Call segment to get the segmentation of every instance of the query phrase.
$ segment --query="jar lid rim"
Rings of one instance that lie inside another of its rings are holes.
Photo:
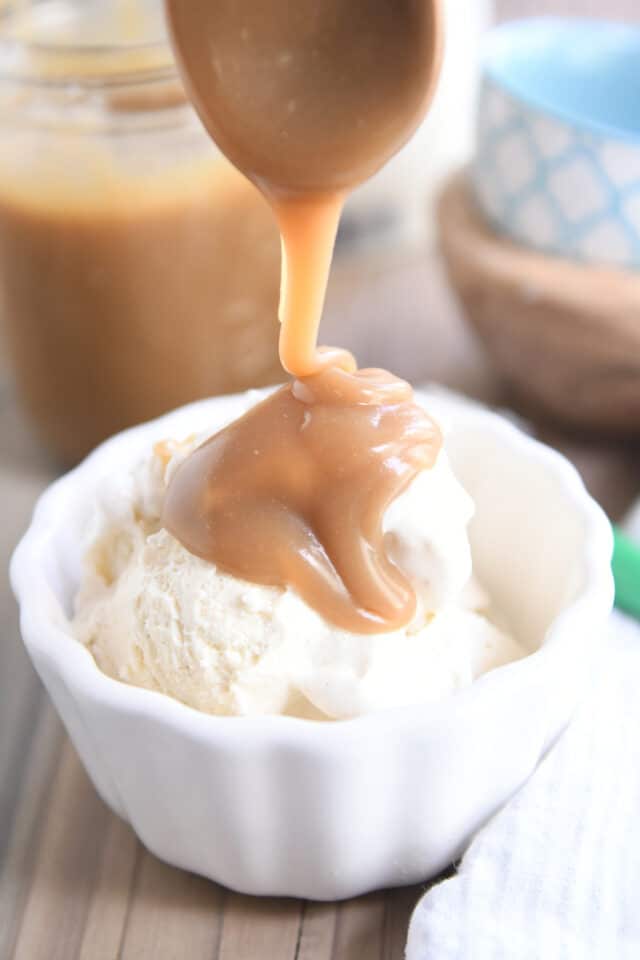
[[[81,86],[118,85],[176,79],[178,72],[168,40],[164,37],[135,41],[75,43],[48,41],[41,38],[29,39],[6,30],[6,23],[11,16],[11,6],[0,13],[0,77],[14,81],[49,86],[65,86],[72,84]]]

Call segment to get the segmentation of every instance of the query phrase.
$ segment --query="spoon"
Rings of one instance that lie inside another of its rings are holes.
[[[318,352],[316,344],[335,238],[344,200],[349,191],[374,174],[409,138],[423,118],[433,94],[441,62],[443,14],[440,0],[255,0],[166,0],[166,9],[176,57],[189,95],[207,130],[226,157],[260,189],[271,204],[279,224],[283,245],[280,356],[285,369],[300,378],[333,364],[353,371],[355,362],[348,352],[331,349]]]
[[[440,70],[443,13],[439,0],[255,0],[165,0],[175,52],[190,96],[213,140],[234,165],[269,194],[346,191],[373,175],[411,136],[426,112]]]

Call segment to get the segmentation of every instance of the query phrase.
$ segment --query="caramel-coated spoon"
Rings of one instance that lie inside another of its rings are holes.
[[[212,138],[233,164],[260,188],[273,206],[283,235],[283,259],[281,360],[295,376],[306,376],[331,363],[352,365],[351,357],[338,351],[317,353],[316,341],[336,230],[345,194],[373,174],[408,140],[426,112],[439,73],[443,18],[440,0],[165,0],[176,56],[190,97]]]

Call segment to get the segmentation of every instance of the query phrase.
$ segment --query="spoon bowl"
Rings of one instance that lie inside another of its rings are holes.
[[[435,88],[441,60],[442,34],[441,0],[305,0],[278,0],[250,2],[235,0],[166,0],[166,9],[175,52],[189,94],[210,136],[236,167],[267,192],[278,195],[345,191],[373,175],[410,137],[425,114]]]

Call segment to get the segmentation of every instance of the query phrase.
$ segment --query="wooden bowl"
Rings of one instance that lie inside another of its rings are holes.
[[[446,184],[438,203],[440,241],[451,282],[464,307],[467,318],[481,338],[498,373],[510,384],[525,405],[570,426],[608,432],[640,434],[640,274],[604,267],[585,265],[536,253],[495,234],[476,207],[465,173],[457,175]]]

